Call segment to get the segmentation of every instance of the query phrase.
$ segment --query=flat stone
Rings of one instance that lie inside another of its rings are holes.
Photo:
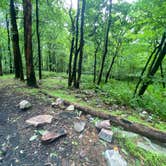
[[[34,117],[33,117],[27,120],[26,119],[26,123],[27,123],[36,127],[40,125],[46,124],[50,124],[52,122],[53,116],[49,115],[39,115]]]
[[[71,105],[67,107],[66,110],[69,111],[74,111],[75,108],[74,105]]]
[[[106,120],[102,121],[96,122],[95,127],[96,125],[96,128],[100,129],[105,128],[106,129],[110,128],[110,121],[109,120]]]
[[[127,166],[127,163],[124,158],[120,155],[118,151],[114,150],[106,150],[104,154],[105,160],[106,158],[107,166]]]
[[[24,110],[28,109],[32,106],[30,102],[26,100],[22,100],[19,104],[19,108],[22,110]]]
[[[49,131],[42,135],[41,140],[43,143],[50,143],[63,136],[66,136],[67,135],[67,131],[63,129],[62,129],[57,132],[49,132]]]
[[[82,132],[84,129],[86,125],[86,122],[85,121],[81,121],[79,122],[74,122],[74,128],[76,132]]]
[[[103,129],[102,129],[99,134],[99,138],[110,143],[112,142],[112,140],[113,132],[109,130]]]

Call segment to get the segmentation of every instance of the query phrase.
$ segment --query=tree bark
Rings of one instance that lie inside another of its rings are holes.
[[[39,72],[39,79],[42,79],[42,60],[41,47],[40,40],[39,25],[39,0],[36,0],[36,33],[37,37],[38,49],[38,66],[39,70],[38,68]]]
[[[77,81],[76,88],[79,88],[80,87],[80,83],[82,71],[82,66],[83,56],[84,42],[84,22],[85,12],[86,0],[82,0],[82,4],[81,17],[80,33],[80,52],[79,56],[78,69],[78,76]]]
[[[111,16],[112,6],[112,0],[109,0],[110,4],[109,5],[109,11],[108,22],[105,36],[104,47],[102,59],[101,69],[100,70],[97,84],[99,85],[102,79],[103,71],[106,57],[108,50],[108,40],[110,28],[112,20]]]
[[[25,51],[26,67],[27,83],[27,85],[33,87],[37,87],[35,74],[34,70],[33,61],[32,44],[32,7],[31,0],[23,0],[23,6],[24,22],[24,47]]]
[[[24,80],[23,69],[22,64],[22,60],[20,51],[19,42],[19,37],[17,25],[16,20],[16,14],[14,4],[14,0],[10,0],[10,10],[11,24],[12,40],[13,50],[14,60],[15,74],[15,78],[21,78],[19,79]]]
[[[10,36],[9,25],[8,14],[6,14],[6,25],[7,29],[8,41],[8,48],[9,62],[9,70],[10,74],[13,73],[13,69],[12,60],[12,55],[10,45]]]

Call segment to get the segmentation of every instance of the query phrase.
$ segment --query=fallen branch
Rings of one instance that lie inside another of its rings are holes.
[[[121,126],[126,130],[134,132],[140,134],[149,138],[149,139],[153,139],[158,141],[166,143],[166,132],[160,131],[151,127],[145,126],[145,125],[134,122],[132,122],[128,120],[121,118],[118,116],[114,116],[103,112],[97,111],[94,109],[90,107],[81,106],[78,104],[70,102],[66,100],[64,100],[64,104],[67,105],[74,105],[76,109],[77,109],[87,114],[91,114],[91,115],[104,119],[109,119],[111,123],[116,125]],[[39,91],[43,94],[49,97],[57,99],[57,97],[51,95],[45,92],[41,91]]]

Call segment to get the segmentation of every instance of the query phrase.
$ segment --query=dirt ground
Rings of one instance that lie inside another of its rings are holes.
[[[93,123],[88,120],[87,115],[82,115],[80,118],[76,112],[67,112],[65,107],[57,108],[52,108],[51,103],[53,100],[42,95],[34,96],[30,96],[26,94],[13,90],[13,87],[6,87],[0,89],[0,149],[3,153],[0,157],[0,166],[102,166],[106,165],[103,154],[104,151],[113,147],[115,145],[108,143],[102,142],[98,137],[98,132],[95,127]],[[44,130],[54,131],[55,132],[62,128],[66,129],[68,134],[64,137],[57,140],[52,143],[48,144],[42,144],[40,140],[40,135],[34,140],[30,142],[30,138],[39,131]],[[27,119],[41,114],[48,114],[53,115],[54,118],[52,123],[36,128],[32,126],[27,125],[25,122]],[[86,127],[82,133],[77,133],[73,127],[73,123],[79,119],[86,120]],[[27,100],[32,104],[32,108],[25,111],[21,111],[17,106],[20,101],[25,99]]]

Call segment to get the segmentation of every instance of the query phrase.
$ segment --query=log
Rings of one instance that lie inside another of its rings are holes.
[[[94,108],[82,106],[76,103],[71,102],[66,100],[64,100],[64,104],[68,106],[69,105],[74,105],[74,106],[76,109],[81,111],[87,114],[92,114],[90,115],[95,116],[104,119],[110,120],[110,123],[114,124],[112,125],[117,125],[122,127],[126,130],[145,136],[150,139],[156,140],[161,142],[166,143],[166,132],[162,131],[160,131],[151,127],[145,126],[145,125],[130,121],[126,119],[122,118],[118,116],[110,115],[110,114],[98,111],[97,112]],[[41,93],[50,97],[50,98],[54,98],[57,99],[57,97],[51,95],[45,92],[41,91]]]

